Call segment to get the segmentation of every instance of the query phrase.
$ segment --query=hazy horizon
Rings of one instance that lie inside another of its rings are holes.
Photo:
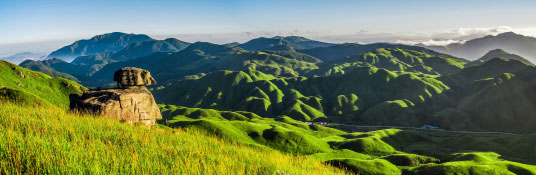
[[[409,44],[423,43],[433,45],[442,45],[474,38],[511,31],[529,36],[536,36],[536,25],[527,25],[526,21],[536,21],[536,13],[529,8],[536,5],[535,1],[521,1],[511,2],[475,0],[465,1],[458,0],[449,2],[431,1],[422,2],[418,1],[348,1],[344,0],[334,1],[256,1],[170,1],[164,0],[147,2],[141,1],[131,1],[127,3],[120,1],[107,1],[99,0],[89,2],[56,0],[47,2],[37,1],[0,1],[0,57],[7,56],[21,52],[49,52],[81,39],[88,39],[96,35],[113,32],[146,34],[156,39],[163,39],[171,37],[190,42],[203,41],[221,44],[232,42],[244,42],[253,38],[296,35],[322,41],[335,43],[348,42],[368,43],[373,42],[393,42]],[[503,8],[509,6],[516,8]]]

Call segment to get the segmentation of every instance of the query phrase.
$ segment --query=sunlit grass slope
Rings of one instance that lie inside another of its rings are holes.
[[[361,67],[341,76],[278,78],[269,77],[262,73],[254,71],[245,72],[241,71],[219,71],[210,73],[198,79],[181,80],[153,91],[157,103],[199,108],[205,108],[221,110],[242,111],[248,111],[264,117],[274,117],[285,115],[300,121],[314,121],[331,120],[340,123],[388,123],[393,124],[421,126],[420,120],[426,120],[420,116],[410,115],[416,103],[422,103],[435,96],[440,96],[442,92],[450,88],[444,84],[426,75],[406,72],[394,72],[373,67]],[[407,114],[405,115],[395,115],[397,119],[391,114]],[[384,104],[393,101],[397,104]]]
[[[169,105],[160,105],[164,119],[160,122],[168,126],[185,130],[202,131],[212,135],[261,148],[268,147],[284,152],[312,157],[339,167],[344,167],[353,172],[360,174],[454,174],[458,173],[465,174],[495,174],[536,174],[536,166],[513,162],[517,161],[525,163],[530,163],[534,162],[533,150],[534,136],[529,136],[461,134],[435,131],[388,129],[373,131],[348,133],[338,130],[313,124],[309,125],[286,116],[282,116],[275,118],[263,118],[250,112],[238,111],[221,111],[212,109],[192,108]]]
[[[0,174],[149,174],[344,174],[343,170],[323,164],[320,160],[307,157],[286,155],[274,150],[266,148],[254,148],[203,134],[194,130],[190,130],[158,128],[149,128],[141,126],[133,126],[115,121],[91,116],[67,113],[61,108],[51,106],[43,107],[23,107],[7,103],[0,103]]]
[[[15,101],[27,104],[52,105],[60,106],[66,108],[69,104],[68,94],[72,93],[79,93],[86,89],[86,88],[72,81],[61,78],[53,78],[43,73],[32,71],[10,63],[5,61],[0,61],[0,101]]]

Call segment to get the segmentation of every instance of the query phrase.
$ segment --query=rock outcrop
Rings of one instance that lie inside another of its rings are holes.
[[[151,77],[150,73],[146,70],[138,68],[132,67],[126,67],[119,70],[114,73],[114,81],[117,81],[119,88],[127,88],[131,86],[139,86],[152,85],[156,84],[156,81]]]
[[[146,125],[154,125],[157,119],[161,119],[162,117],[160,112],[151,93],[144,85],[151,85],[156,83],[148,71],[141,69],[140,68],[128,68],[123,68],[115,72],[113,80],[118,81],[119,88],[99,90],[91,90],[81,94],[70,94],[70,109],[94,114],[130,123],[142,123]]]

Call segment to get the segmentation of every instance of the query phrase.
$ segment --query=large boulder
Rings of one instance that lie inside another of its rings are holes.
[[[124,88],[132,86],[141,86],[152,85],[156,84],[156,82],[152,76],[151,76],[149,71],[143,69],[132,67],[127,67],[117,70],[114,74],[114,81],[117,81],[119,88]]]
[[[144,85],[151,85],[156,84],[155,80],[151,77],[150,73],[146,70],[130,67],[123,68],[115,72],[114,79],[118,84],[119,88],[99,90],[91,90],[81,94],[72,94],[69,96],[70,100],[70,110],[76,110],[82,112],[90,113],[131,123],[142,123],[146,125],[154,125],[157,119],[161,119],[162,117],[159,109],[151,93]]]
[[[131,87],[133,88],[121,89],[91,90],[81,94],[72,94],[69,96],[70,100],[70,109],[94,114],[130,123],[142,123],[146,125],[154,125],[157,119],[161,119],[162,117],[159,109],[156,104],[151,92],[144,87]]]

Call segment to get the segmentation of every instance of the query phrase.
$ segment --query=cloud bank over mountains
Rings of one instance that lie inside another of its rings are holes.
[[[460,28],[449,31],[426,34],[418,33],[379,33],[371,31],[362,30],[351,35],[330,36],[326,36],[318,38],[317,39],[334,42],[358,42],[362,43],[381,42],[386,42],[408,44],[410,45],[421,44],[429,46],[436,45],[447,45],[453,43],[462,43],[471,39],[483,37],[489,35],[495,35],[506,32],[515,32],[523,34],[530,35],[530,33],[526,34],[528,30],[515,30],[514,28],[507,26],[501,26],[497,27],[492,27],[486,28],[482,27],[476,28]]]
[[[379,42],[398,43],[412,45],[420,44],[430,46],[447,45],[453,43],[463,43],[468,40],[483,37],[487,35],[495,35],[506,32],[514,32],[528,36],[536,36],[536,28],[515,28],[508,26],[492,27],[460,28],[448,31],[431,33],[397,32],[383,32],[371,31],[362,29],[350,34],[331,33],[330,31],[305,31],[301,30],[285,31],[268,31],[246,32],[205,34],[201,33],[197,34],[147,34],[156,39],[176,38],[184,41],[191,42],[203,41],[221,44],[236,42],[242,43],[258,37],[291,36],[301,36],[321,41],[335,43],[372,43]],[[45,42],[33,43],[20,43],[13,45],[2,44],[0,48],[0,57],[12,55],[21,52],[50,52],[54,49],[61,46],[75,41],[82,38],[72,38],[67,40]]]
[[[215,34],[186,34],[164,35],[154,37],[162,39],[172,37],[179,38],[183,40],[191,42],[200,41],[207,41],[216,43],[245,42],[252,39],[260,37],[289,36],[302,36],[321,41],[336,43],[343,43],[347,42],[352,43],[369,43],[380,42],[399,43],[412,45],[421,44],[429,46],[446,45],[453,43],[462,43],[468,40],[483,37],[489,35],[495,35],[506,32],[514,32],[530,36],[536,36],[536,28],[532,29],[517,29],[507,26],[500,26],[496,27],[460,28],[448,31],[431,33],[396,32],[380,32],[365,30],[360,30],[350,34],[339,34],[331,33],[328,31],[304,31],[296,30],[287,32],[281,31],[270,31],[248,32],[235,33]]]

